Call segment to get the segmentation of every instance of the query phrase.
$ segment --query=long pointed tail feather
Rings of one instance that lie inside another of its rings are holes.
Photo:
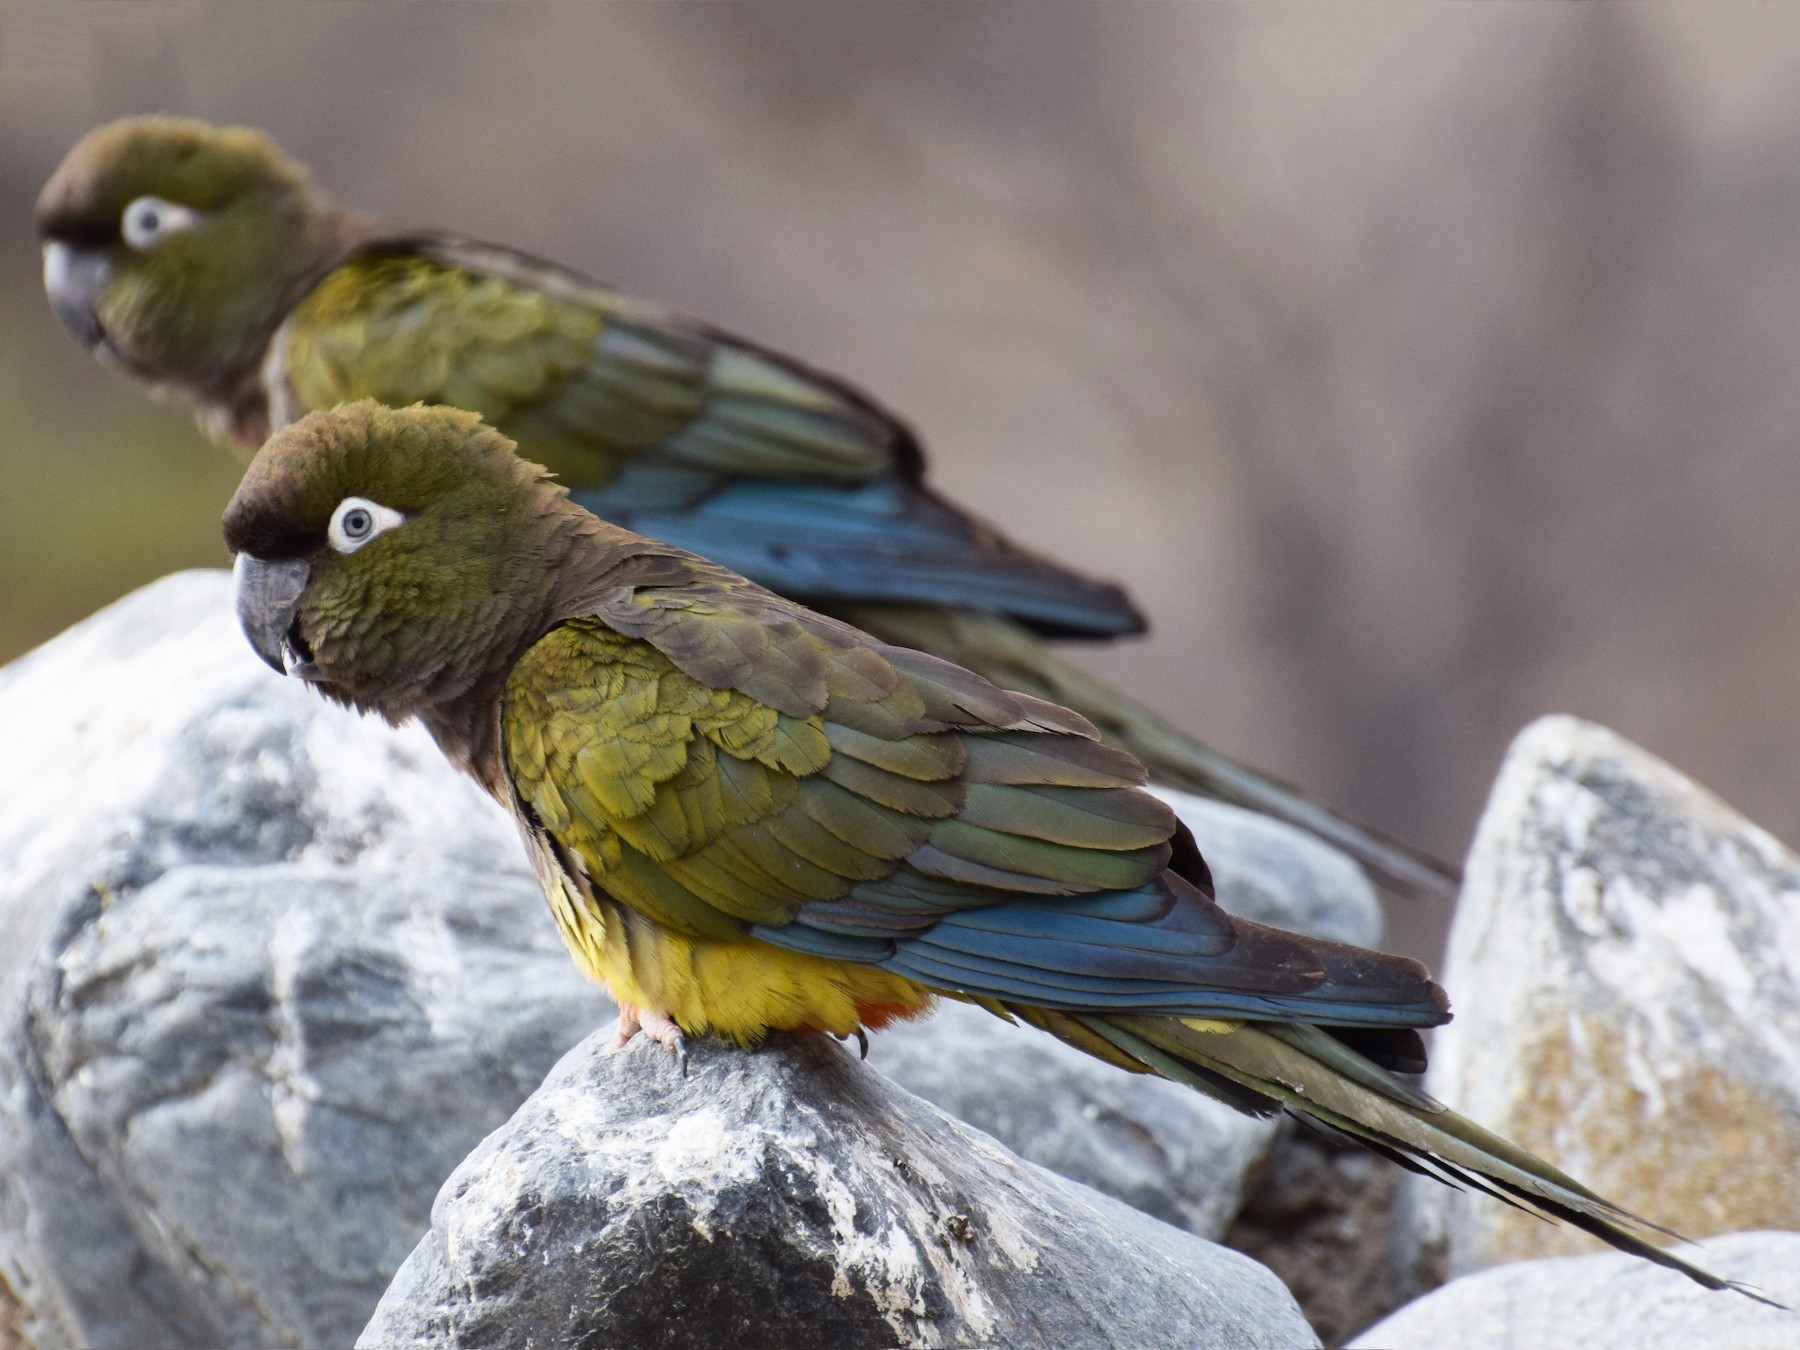
[[[1026,627],[1002,615],[972,610],[950,610],[897,604],[830,602],[820,606],[893,644],[919,648],[958,663],[1009,689],[1029,693],[1078,712],[1095,724],[1109,742],[1130,752],[1145,765],[1154,781],[1266,814],[1303,829],[1354,857],[1391,890],[1411,896],[1453,899],[1460,886],[1459,870],[1307,799],[1297,791],[1233,761],[1171,725],[1158,714],[1067,661]]]
[[[1534,1155],[1456,1113],[1315,1027],[1297,1024],[1230,1023],[1114,1014],[1067,1015],[1085,1039],[1104,1041],[1102,1057],[1182,1083],[1237,1108],[1265,1115],[1278,1104],[1300,1117],[1348,1135],[1402,1165],[1454,1185],[1465,1185],[1578,1227],[1614,1247],[1679,1272],[1709,1289],[1730,1289],[1778,1307],[1756,1291],[1721,1278],[1654,1244],[1650,1235],[1679,1236],[1614,1204]],[[1061,1026],[1009,1005],[1007,1011],[1094,1052]]]

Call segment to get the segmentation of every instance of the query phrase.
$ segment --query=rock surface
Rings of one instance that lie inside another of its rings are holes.
[[[604,1345],[673,1347],[766,1344],[793,1347],[997,1345],[1290,1347],[1318,1344],[1286,1289],[1263,1267],[1026,1163],[858,1064],[851,1053],[824,1038],[777,1038],[754,1054],[709,1042],[692,1045],[688,1074],[646,1038],[614,1054],[600,1032],[572,1051],[533,1096],[450,1177],[433,1208],[433,1227],[400,1271],[358,1344],[363,1347]]]
[[[1402,1172],[1394,1164],[1345,1139],[1299,1126],[1290,1118],[1252,1178],[1238,1214],[1220,1240],[1269,1267],[1289,1287],[1315,1330],[1327,1344],[1335,1345],[1398,1306],[1412,1290],[1399,1288],[1390,1275],[1395,1204]]]
[[[907,1089],[1000,1140],[1024,1158],[1118,1198],[1165,1221],[1211,1239],[1223,1234],[1241,1204],[1247,1176],[1268,1150],[1277,1122],[1250,1118],[1175,1083],[1119,1071],[1031,1028],[1009,1026],[980,1009],[947,1001],[925,1022],[894,1026],[870,1038],[869,1062]]]
[[[1452,1347],[1479,1347],[1484,1350],[1789,1350],[1800,1345],[1800,1312],[1771,1308],[1733,1293],[1708,1291],[1672,1272],[1620,1253],[1523,1261],[1463,1277],[1400,1310],[1350,1342],[1368,1350],[1448,1350]],[[1800,1307],[1800,1232],[1760,1231],[1723,1236],[1683,1252],[1723,1276],[1751,1286],[1789,1308]]]
[[[1509,752],[1473,846],[1443,982],[1452,991],[1457,1019],[1437,1034],[1428,1086],[1432,1093],[1646,1217],[1694,1237],[1762,1228],[1800,1229],[1800,858],[1673,769],[1604,729],[1556,716],[1527,727]],[[1598,1249],[1592,1238],[1489,1201],[1408,1180],[1408,1256],[1415,1269],[1444,1256],[1453,1276],[1506,1261]]]
[[[432,1197],[453,1166],[524,1099],[560,1054],[612,1014],[563,953],[509,822],[450,768],[422,733],[356,718],[264,669],[237,632],[224,572],[167,577],[0,672],[0,925],[0,1271],[19,1295],[21,1331],[33,1345],[348,1344],[425,1226]],[[874,1060],[908,1087],[975,1121],[1030,1158],[1210,1237],[1228,1222],[1271,1129],[1176,1086],[1121,1074],[1039,1034],[954,1006],[930,1021],[875,1038]],[[1249,916],[1367,941],[1380,912],[1355,866],[1292,831],[1231,808],[1171,794],[1212,858],[1223,903]]]
[[[430,1199],[444,1176],[532,1090],[562,1051],[611,1015],[609,1006],[564,957],[509,821],[446,767],[425,734],[357,719],[261,667],[234,628],[225,574],[194,572],[152,585],[0,673],[0,716],[8,746],[0,787],[0,1092],[0,1270],[21,1301],[20,1332],[35,1346],[347,1345],[427,1222]]]

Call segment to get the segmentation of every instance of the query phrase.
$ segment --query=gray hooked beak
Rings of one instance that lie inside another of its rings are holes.
[[[271,668],[279,673],[316,681],[324,678],[301,637],[294,630],[294,621],[311,572],[307,562],[296,560],[266,562],[240,552],[234,565],[238,615],[241,627],[253,648]]]
[[[50,240],[43,245],[43,276],[45,289],[55,313],[68,330],[89,350],[102,344],[104,336],[96,311],[97,300],[109,274],[110,263],[105,253],[97,249],[80,249],[62,241]]]

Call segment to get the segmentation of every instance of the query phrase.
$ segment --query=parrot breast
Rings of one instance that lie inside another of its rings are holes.
[[[565,944],[579,967],[621,1002],[666,1013],[690,1034],[719,1036],[749,1046],[772,1030],[825,1032],[842,1037],[927,1013],[933,1005],[932,993],[909,979],[870,967],[778,948],[758,940],[697,938],[671,931],[580,881],[559,864],[550,841],[526,824],[527,845]]]

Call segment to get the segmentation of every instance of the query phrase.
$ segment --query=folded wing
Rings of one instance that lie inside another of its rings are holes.
[[[1101,743],[1084,719],[918,652],[883,644],[693,560],[680,579],[616,589],[542,640],[517,666],[507,693],[508,760],[524,800],[612,897],[679,931],[718,938],[750,935],[780,947],[880,968],[964,996],[1062,1010],[1112,1010],[1206,1018],[1295,1019],[1381,1028],[1443,1021],[1444,998],[1415,962],[1290,935],[1232,918],[1213,903],[1203,862],[1164,803],[1137,790],[1144,772],[1134,759]]]

